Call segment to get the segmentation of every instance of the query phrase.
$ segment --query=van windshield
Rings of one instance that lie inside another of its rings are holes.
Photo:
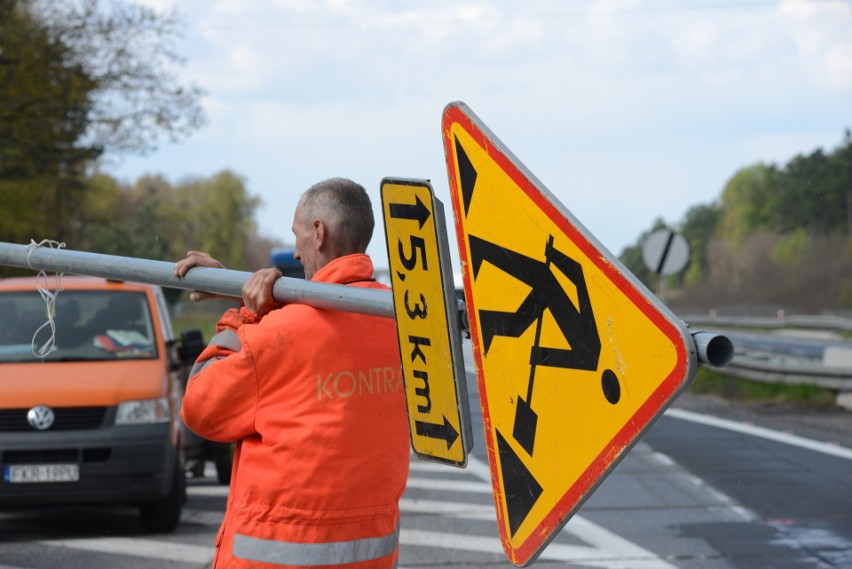
[[[55,324],[55,340],[53,348],[44,358],[34,355],[33,346],[38,350],[49,341],[52,331],[48,323],[46,302],[37,291],[0,292],[0,362],[83,361],[127,359],[155,359],[157,355],[154,327],[146,296],[140,292],[114,291],[87,291],[63,290],[58,295],[53,319]]]

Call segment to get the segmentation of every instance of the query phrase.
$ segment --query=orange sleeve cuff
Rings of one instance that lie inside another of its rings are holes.
[[[260,317],[254,312],[249,309],[243,305],[240,307],[239,312],[244,319],[246,324],[254,324],[260,321]]]

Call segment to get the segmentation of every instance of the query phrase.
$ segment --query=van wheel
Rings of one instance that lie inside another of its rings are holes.
[[[230,444],[219,450],[218,450],[214,458],[218,483],[224,485],[229,485],[230,483],[232,473],[233,461],[232,451],[233,445]]]
[[[186,499],[186,477],[179,460],[176,459],[173,475],[172,487],[167,495],[158,501],[144,504],[140,508],[140,518],[143,529],[148,533],[169,533],[175,530],[179,524],[183,505]]]

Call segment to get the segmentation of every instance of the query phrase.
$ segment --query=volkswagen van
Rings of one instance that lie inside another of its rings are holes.
[[[185,496],[185,477],[179,411],[184,386],[180,373],[196,354],[183,354],[173,334],[163,290],[156,286],[83,277],[64,276],[52,310],[38,291],[35,277],[0,280],[0,484],[0,508],[62,504],[117,504],[137,506],[143,528],[150,532],[170,532],[178,525]]]

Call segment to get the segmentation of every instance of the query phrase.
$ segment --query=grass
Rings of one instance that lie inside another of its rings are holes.
[[[188,313],[176,318],[172,318],[172,326],[176,337],[179,337],[181,331],[194,328],[201,329],[205,342],[208,342],[215,334],[216,325],[221,315],[198,312],[196,313]]]
[[[835,392],[812,385],[801,384],[767,383],[754,381],[733,377],[717,371],[700,367],[692,384],[688,389],[690,393],[715,395],[727,400],[748,403],[766,403],[791,404],[812,406],[833,405],[835,400]]]

